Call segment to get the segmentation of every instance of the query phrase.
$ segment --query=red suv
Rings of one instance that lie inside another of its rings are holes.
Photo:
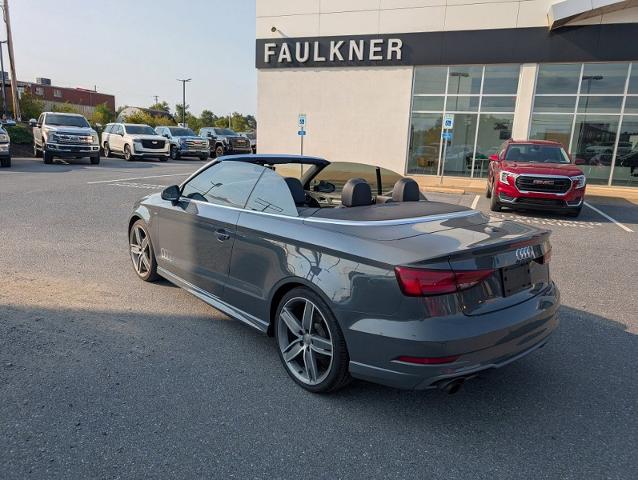
[[[563,212],[575,217],[580,214],[585,194],[586,178],[582,171],[572,163],[570,158],[560,143],[549,141],[519,141],[509,140],[502,145],[498,154],[490,156],[486,196],[491,199],[491,211],[500,211],[501,207],[550,210]]]

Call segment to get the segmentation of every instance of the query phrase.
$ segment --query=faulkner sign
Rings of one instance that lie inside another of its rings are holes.
[[[626,41],[630,38],[638,38],[638,24],[601,24],[573,27],[563,27],[551,32],[544,27],[466,31],[428,32],[328,37],[280,38],[256,39],[256,67],[260,69],[279,68],[307,68],[409,65],[446,65],[551,62],[629,61],[638,58],[638,43]]]

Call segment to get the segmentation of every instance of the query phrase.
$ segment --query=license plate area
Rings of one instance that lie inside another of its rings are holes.
[[[501,270],[502,276],[504,297],[510,296],[520,291],[528,289],[532,287],[531,274],[530,268],[532,264],[528,263],[504,268]]]

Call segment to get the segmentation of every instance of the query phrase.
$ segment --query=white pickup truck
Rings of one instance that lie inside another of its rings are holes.
[[[78,158],[89,157],[91,164],[100,164],[100,149],[97,131],[92,129],[84,116],[77,114],[50,112],[43,112],[37,120],[32,120],[28,123],[33,127],[34,157],[42,157],[46,164],[52,163],[54,158]]]

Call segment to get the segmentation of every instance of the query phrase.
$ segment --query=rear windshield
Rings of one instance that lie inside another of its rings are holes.
[[[59,126],[65,126],[82,127],[86,128],[90,127],[87,121],[83,116],[79,115],[69,115],[51,114],[47,114],[46,119],[46,124],[50,125]]]
[[[169,127],[169,130],[173,136],[195,136],[195,134],[192,130],[188,128],[174,127]]]
[[[156,133],[150,126],[146,125],[127,125],[125,126],[127,134],[137,134],[156,135]]]
[[[318,185],[328,183],[334,185],[334,196],[340,196],[344,185],[349,179],[356,178],[362,178],[368,182],[372,188],[373,194],[377,194],[377,167],[369,165],[347,162],[334,162],[329,165],[313,178],[310,184],[311,190],[326,190]],[[379,168],[381,176],[381,192],[385,195],[391,192],[396,182],[403,177],[395,172],[384,168]]]
[[[533,163],[554,163],[567,164],[571,163],[569,157],[562,147],[549,145],[527,144],[516,144],[509,147],[506,153],[505,160],[510,161]]]

